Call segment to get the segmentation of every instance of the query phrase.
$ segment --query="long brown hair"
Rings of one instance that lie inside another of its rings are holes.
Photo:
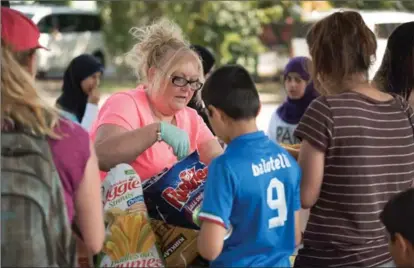
[[[386,50],[381,64],[377,72],[374,77],[374,84],[384,91],[398,94],[408,100],[414,87],[414,21],[412,22],[404,23],[396,28],[392,33],[388,39]]]
[[[58,112],[51,106],[46,103],[39,95],[35,87],[35,83],[34,79],[22,65],[18,61],[11,49],[6,46],[2,39],[1,58],[1,116],[2,124],[7,121],[13,122],[37,135],[45,135],[54,138],[61,138],[54,130],[59,120]]]
[[[350,11],[343,12],[336,12],[325,18],[317,22],[310,30],[307,36],[307,40],[312,58],[312,75],[315,86],[323,95],[335,94],[351,88],[355,78],[363,74],[368,82],[368,70],[374,59],[377,47],[376,39],[374,34],[366,25],[358,12]]]

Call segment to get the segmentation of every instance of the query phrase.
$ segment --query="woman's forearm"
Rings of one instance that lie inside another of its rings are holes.
[[[157,141],[157,130],[159,130],[159,123],[154,123],[132,131],[124,131],[111,135],[107,138],[97,139],[95,143],[96,152],[98,157],[99,168],[104,171],[108,171],[112,168],[121,163],[131,163],[141,154],[150,147]],[[104,126],[104,128],[120,128],[116,126]],[[115,130],[101,130],[105,132],[110,133]]]

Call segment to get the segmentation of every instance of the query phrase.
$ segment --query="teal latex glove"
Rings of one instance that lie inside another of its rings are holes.
[[[161,139],[166,143],[172,147],[174,153],[177,157],[179,161],[180,160],[184,158],[189,154],[190,144],[189,137],[187,133],[183,130],[171,124],[162,121],[160,124]]]

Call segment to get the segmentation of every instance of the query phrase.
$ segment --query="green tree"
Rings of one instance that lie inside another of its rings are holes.
[[[330,2],[334,7],[339,8],[343,7],[344,8],[364,9],[369,10],[382,10],[397,9],[397,1],[378,0],[374,1],[364,0],[331,0]]]
[[[136,1],[126,2],[122,1],[100,2],[102,16],[105,22],[105,31],[109,48],[113,55],[121,55],[126,52],[128,48],[132,46],[133,41],[128,35],[128,31],[131,26],[143,25],[162,16],[169,17],[182,27],[191,42],[209,47],[215,52],[218,62],[222,64],[229,63],[239,63],[249,68],[250,71],[254,71],[256,64],[256,57],[264,48],[259,39],[262,24],[282,18],[285,11],[283,5],[269,2],[265,4],[260,1],[203,1],[182,2],[174,1]]]
[[[414,1],[397,1],[396,6],[399,8],[397,9],[408,11],[414,12]]]

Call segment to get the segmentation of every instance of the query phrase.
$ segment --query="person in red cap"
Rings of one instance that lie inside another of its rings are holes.
[[[36,75],[36,50],[40,48],[47,49],[39,43],[40,32],[37,26],[28,18],[23,14],[15,10],[1,6],[1,38],[13,51],[19,62],[26,67],[27,67],[29,72],[34,76]]]
[[[37,232],[31,241],[28,237],[37,230],[38,226],[34,218],[38,213],[22,213],[6,222],[2,221],[2,226],[6,223],[7,236],[2,237],[2,253],[7,252],[1,260],[1,265],[11,267],[41,266],[56,267],[57,260],[66,267],[76,267],[62,262],[71,262],[73,255],[65,241],[56,240],[55,237],[64,237],[64,230],[72,224],[77,235],[84,240],[83,245],[89,253],[98,254],[102,247],[105,235],[100,179],[97,159],[93,145],[90,141],[88,133],[79,125],[75,124],[64,118],[53,107],[42,101],[35,87],[34,79],[36,72],[36,49],[43,48],[38,41],[40,34],[36,25],[21,13],[6,7],[1,7],[1,116],[2,136],[19,135],[28,130],[34,136],[46,137],[54,165],[59,176],[62,194],[65,202],[62,210],[63,215],[57,213],[54,209],[47,215],[47,219],[60,217],[58,226],[47,228],[49,235]],[[15,170],[30,164],[36,176],[43,172],[44,181],[52,180],[49,172],[37,166],[33,168],[35,161],[28,163],[21,159],[22,165],[14,164],[8,176],[2,181],[13,183],[18,176],[14,176]],[[51,195],[43,195],[23,183],[28,180],[21,180],[22,191],[28,192],[42,200],[41,205],[48,204]],[[67,252],[70,256],[57,256],[59,252]],[[28,222],[26,226],[19,225],[13,226],[17,222]],[[21,211],[26,211],[14,203],[13,206]],[[15,144],[2,142],[2,146],[10,146]],[[14,191],[18,191],[18,187],[9,187]],[[48,240],[55,240],[62,243],[54,246],[56,242]],[[16,145],[26,146],[29,142]],[[17,234],[24,235],[24,241]],[[49,251],[43,250],[46,244]],[[2,192],[2,202],[4,197]]]

